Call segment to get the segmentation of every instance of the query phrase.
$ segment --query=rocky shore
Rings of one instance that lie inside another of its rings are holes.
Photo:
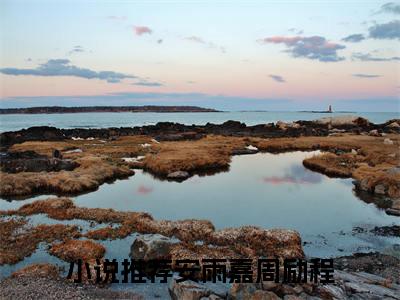
[[[367,201],[385,209],[388,214],[400,215],[400,120],[391,120],[383,124],[374,124],[362,118],[326,118],[318,121],[305,121],[247,126],[239,122],[229,121],[221,125],[189,126],[172,123],[160,123],[156,125],[129,128],[89,129],[60,129],[49,127],[36,127],[14,132],[5,132],[0,135],[1,150],[0,159],[0,197],[13,199],[48,194],[68,196],[95,190],[103,183],[135,175],[134,169],[142,169],[163,180],[182,181],[196,174],[207,175],[228,170],[233,155],[248,155],[259,152],[323,151],[319,154],[302,161],[305,167],[332,177],[354,178],[354,190]],[[301,237],[297,231],[284,229],[264,229],[252,226],[216,230],[209,220],[157,220],[147,213],[135,212],[122,212],[109,209],[77,207],[71,198],[50,198],[26,204],[15,210],[0,211],[0,265],[15,264],[32,255],[41,243],[47,246],[45,253],[66,262],[81,258],[89,262],[105,259],[106,249],[102,242],[119,240],[137,234],[129,250],[131,256],[145,259],[254,258],[258,257],[305,258]],[[178,282],[175,276],[168,284],[168,295],[174,299],[400,299],[398,258],[377,253],[341,257],[335,260],[335,283],[326,285],[302,284],[234,284],[222,290],[210,285],[188,281]],[[52,265],[31,265],[0,282],[0,298],[9,299],[61,298],[88,299],[143,299],[147,297],[137,293],[116,291],[108,285],[100,287],[87,278],[82,285],[63,279],[58,268]],[[398,226],[367,229],[378,235],[398,236]],[[32,225],[27,221],[30,217],[39,215],[61,223]],[[68,221],[86,221],[94,225],[86,228],[61,222]]]
[[[252,126],[230,120],[220,125],[208,124],[204,126],[189,126],[173,123],[159,123],[155,125],[129,128],[89,129],[60,129],[49,127],[33,127],[25,130],[1,133],[0,138],[2,149],[0,160],[2,184],[0,188],[0,196],[4,198],[29,197],[38,193],[45,194],[72,195],[95,190],[103,183],[133,175],[133,168],[140,168],[161,179],[176,181],[182,181],[196,174],[205,175],[228,170],[232,155],[252,154],[260,151],[276,153],[291,151],[305,151],[322,150],[322,154],[306,159],[303,163],[305,167],[332,177],[353,178],[357,194],[372,195],[371,202],[382,203],[389,214],[400,215],[400,173],[399,160],[400,120],[391,120],[383,124],[374,124],[363,118],[325,118],[317,121],[301,121],[290,123],[263,124]]]
[[[122,212],[107,209],[76,207],[71,199],[63,198],[53,198],[27,204],[16,210],[0,211],[0,265],[13,264],[32,254],[39,243],[48,243],[47,253],[67,262],[75,261],[79,258],[92,264],[97,259],[103,261],[106,251],[100,240],[113,240],[123,238],[133,233],[137,234],[130,248],[130,256],[147,261],[154,259],[203,259],[276,257],[280,259],[289,258],[304,258],[301,239],[296,231],[281,229],[263,229],[251,226],[215,230],[213,224],[204,220],[159,221],[144,213]],[[166,293],[173,299],[372,299],[399,299],[400,291],[398,266],[400,262],[398,258],[378,253],[371,253],[335,258],[334,284],[320,284],[308,283],[296,284],[267,282],[259,283],[235,283],[222,286],[192,281],[179,281],[175,274],[164,287]],[[83,271],[83,284],[74,283],[75,275],[69,280],[64,277],[56,266],[48,264],[33,264],[13,273],[11,277],[3,279],[0,283],[0,298],[5,299],[69,298],[80,299],[147,299],[155,296],[149,292],[142,294],[137,292],[115,290],[108,284],[97,284]],[[61,224],[32,226],[27,224],[24,217],[44,214],[53,220],[88,220],[98,225],[103,224],[102,229],[80,228],[75,225],[65,225]],[[379,233],[397,234],[397,226],[390,231],[385,228],[374,228]]]

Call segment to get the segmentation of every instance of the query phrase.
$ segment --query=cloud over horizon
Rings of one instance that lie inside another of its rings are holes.
[[[365,38],[363,34],[352,34],[350,35],[349,35],[342,39],[342,41],[355,43],[360,42],[365,39]]]
[[[383,4],[379,12],[382,13],[387,13],[400,14],[400,4],[397,4],[393,2],[388,2],[390,3]]]
[[[366,74],[359,73],[351,75],[354,77],[363,78],[375,78],[382,77],[381,75],[371,74]]]
[[[163,86],[163,84],[158,82],[152,82],[145,80],[141,80],[143,81],[140,81],[132,84],[135,85],[139,86],[154,87],[159,87]]]
[[[400,57],[395,56],[393,57],[377,57],[373,56],[369,53],[365,53],[355,52],[357,53],[353,53],[351,57],[352,60],[367,61],[385,62],[386,61],[400,61]]]
[[[290,53],[295,58],[301,57],[313,60],[317,60],[323,62],[336,62],[344,60],[344,57],[338,56],[337,51],[346,48],[346,46],[335,43],[327,41],[326,38],[319,36],[302,37],[300,36],[286,37],[282,36],[274,36],[258,40],[259,43],[264,44],[272,43],[275,44],[284,44],[287,48],[286,52]]]
[[[395,20],[390,22],[382,24],[377,24],[372,26],[368,29],[369,31],[369,35],[371,38],[378,39],[400,39],[400,20]]]
[[[140,36],[144,34],[152,34],[153,31],[148,27],[146,26],[134,26],[134,28],[133,29],[136,35]]]
[[[206,41],[200,37],[198,36],[187,36],[189,37],[184,37],[183,40],[184,40],[200,44],[202,44],[212,49],[216,49],[222,52],[222,53],[226,53],[226,51],[225,47],[221,46],[218,45],[212,42]]]
[[[1,68],[0,72],[7,75],[22,76],[26,75],[37,76],[44,76],[48,77],[53,76],[70,76],[83,78],[90,79],[95,79],[104,80],[110,83],[118,83],[122,80],[128,78],[138,78],[135,76],[117,72],[111,71],[94,71],[86,68],[82,68],[69,64],[72,62],[67,59],[50,59],[45,63],[41,64],[37,67],[33,69],[13,68]]]
[[[281,83],[285,83],[286,81],[282,76],[278,75],[270,74],[269,77],[273,79],[275,81]]]

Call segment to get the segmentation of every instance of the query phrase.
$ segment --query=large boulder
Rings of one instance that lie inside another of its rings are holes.
[[[345,116],[326,117],[316,120],[315,122],[319,124],[327,124],[333,126],[337,126],[350,125],[364,127],[362,126],[367,126],[369,125],[369,121],[367,119],[351,115],[343,115]]]
[[[142,235],[136,238],[131,247],[130,256],[135,259],[151,260],[156,259],[161,259],[168,258],[170,254],[171,248],[176,244],[180,242],[178,239],[172,238],[167,237],[160,234],[145,234],[147,235]]]

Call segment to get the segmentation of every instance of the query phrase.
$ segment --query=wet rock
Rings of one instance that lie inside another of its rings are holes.
[[[400,226],[398,225],[394,225],[390,226],[374,227],[374,229],[370,230],[373,233],[377,235],[386,236],[393,236],[400,237]]]
[[[177,180],[182,180],[186,179],[190,177],[190,174],[188,172],[184,171],[174,171],[176,172],[169,173],[167,176],[168,179]]]
[[[180,242],[179,240],[173,238],[169,238],[160,234],[148,234],[146,235],[142,235],[135,239],[131,247],[130,257],[137,259],[151,260],[154,259],[163,259],[169,257],[171,249],[174,245]]]
[[[335,271],[340,270],[347,272],[363,272],[375,275],[381,277],[386,280],[389,280],[396,284],[400,284],[400,270],[397,266],[400,264],[400,260],[393,256],[375,252],[373,253],[356,253],[350,256],[339,257],[334,259],[334,265]]]
[[[388,215],[399,216],[400,216],[400,210],[392,208],[389,208],[385,210]]]
[[[393,284],[387,287],[388,283],[386,279],[375,275],[362,273],[352,272],[351,273],[335,270],[335,280],[338,285],[344,285],[346,292],[351,294],[351,298],[366,299],[385,299],[390,297],[394,299],[400,299],[400,286]]]
[[[105,247],[100,244],[94,242],[90,240],[70,240],[52,245],[49,252],[53,255],[58,257],[68,262],[72,261],[76,261],[81,258],[83,261],[87,261],[95,259],[99,259],[103,257],[105,253]]]

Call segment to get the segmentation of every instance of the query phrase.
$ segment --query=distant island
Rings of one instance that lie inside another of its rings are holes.
[[[0,114],[49,114],[72,113],[83,113],[106,112],[155,112],[159,113],[176,112],[220,112],[213,109],[205,108],[194,106],[92,106],[74,107],[52,106],[44,106],[42,107],[16,108],[0,108]]]

